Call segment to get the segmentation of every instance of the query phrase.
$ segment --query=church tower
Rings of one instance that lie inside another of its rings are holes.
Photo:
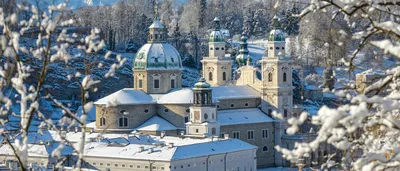
[[[214,29],[211,33],[209,37],[209,53],[208,57],[204,57],[202,61],[203,66],[202,71],[205,78],[207,82],[214,86],[225,85],[232,80],[232,65],[233,61],[229,57],[225,57],[225,41],[222,33],[220,30],[220,21],[217,16],[214,20]]]
[[[180,89],[182,86],[182,69],[183,69],[180,55],[176,49],[170,44],[166,42],[167,36],[167,30],[160,22],[157,15],[157,6],[155,6],[155,18],[153,22],[149,28],[148,43],[142,46],[138,51],[134,60],[133,67],[134,89],[143,91],[150,94],[153,93],[166,93],[173,89]]]
[[[286,118],[291,116],[293,111],[293,96],[292,75],[291,58],[285,56],[285,37],[283,32],[280,26],[279,19],[276,15],[273,19],[273,28],[269,34],[268,39],[268,44],[267,48],[266,53],[260,62],[262,66],[262,84],[261,88],[262,94],[262,110],[270,115],[274,111],[282,114]]]
[[[216,107],[212,102],[212,92],[211,85],[207,83],[205,78],[200,78],[198,82],[194,85],[193,92],[193,104],[190,108],[190,118],[188,123],[186,123],[186,132],[187,136],[202,137],[207,137],[218,136],[220,131],[220,126],[217,120],[217,111]]]

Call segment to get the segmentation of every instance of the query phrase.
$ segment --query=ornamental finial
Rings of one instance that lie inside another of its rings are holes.
[[[154,10],[155,14],[153,15],[155,15],[155,19],[153,20],[157,20],[158,18],[158,1],[156,0],[154,0]]]

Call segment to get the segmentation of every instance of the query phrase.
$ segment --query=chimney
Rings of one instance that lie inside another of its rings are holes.
[[[140,146],[137,152],[139,153],[143,152],[144,148],[143,146]]]
[[[168,143],[168,148],[173,148],[174,147],[174,143]]]
[[[148,150],[148,154],[152,153],[153,151],[153,147],[150,147]]]

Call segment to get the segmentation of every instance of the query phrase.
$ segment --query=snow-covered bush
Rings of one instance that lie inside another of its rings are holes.
[[[28,162],[28,142],[31,142],[33,137],[29,134],[34,122],[38,122],[41,124],[37,127],[39,134],[43,128],[56,130],[61,136],[61,131],[60,127],[67,126],[67,130],[72,126],[78,125],[82,129],[86,129],[86,116],[88,111],[93,107],[93,103],[88,100],[91,92],[97,92],[95,85],[99,83],[100,79],[93,76],[90,71],[93,67],[100,66],[101,62],[94,64],[93,55],[104,47],[104,41],[100,40],[100,29],[95,29],[79,32],[77,28],[71,26],[75,21],[71,19],[66,19],[65,15],[71,10],[67,8],[67,3],[51,4],[44,12],[33,6],[18,5],[14,13],[6,13],[0,7],[0,60],[2,61],[0,65],[0,115],[12,115],[20,120],[19,124],[17,129],[9,129],[10,125],[6,122],[1,122],[0,133],[2,139],[11,149],[19,164],[21,170],[27,170]],[[65,76],[58,76],[71,81],[76,82],[78,86],[76,88],[80,90],[80,97],[83,111],[79,118],[69,107],[62,104],[43,86],[47,82],[53,80],[46,76],[54,74],[55,70],[49,68],[57,63],[65,63],[65,69],[69,69],[69,74]],[[61,159],[60,151],[67,146],[73,148],[79,155],[79,159],[76,164],[77,168],[81,168],[83,156],[82,153],[84,147],[85,131],[82,131],[82,138],[78,145],[72,146],[67,140],[63,140],[49,158]],[[43,98],[53,102],[53,105],[62,110],[63,115],[59,122],[53,121],[42,113],[44,109],[40,102]],[[121,56],[117,56],[116,61],[109,70],[103,77],[108,77],[113,76],[115,71],[121,67],[125,61]],[[78,59],[85,61],[82,67],[84,72],[80,72],[75,68],[68,68],[72,62]],[[17,15],[23,12],[31,15],[29,17],[23,18]],[[40,66],[40,70],[34,70],[32,66]],[[112,53],[108,52],[105,56],[106,59]],[[34,78],[38,80],[33,82],[28,82]]]
[[[315,125],[319,127],[316,138],[309,142],[295,143],[294,149],[287,149],[276,145],[277,150],[282,153],[284,158],[294,163],[301,162],[304,157],[308,157],[325,143],[329,144],[335,147],[338,151],[332,155],[326,156],[326,161],[321,167],[326,169],[329,168],[335,168],[339,170],[400,170],[400,120],[399,116],[400,108],[400,96],[399,92],[400,78],[400,67],[395,67],[388,71],[386,77],[378,81],[366,89],[363,94],[352,95],[346,90],[335,92],[338,97],[349,100],[349,104],[344,104],[336,108],[321,107],[316,116],[312,116],[311,122]],[[400,59],[400,43],[399,45],[400,31],[399,17],[400,1],[372,0],[356,0],[352,1],[342,0],[336,0],[332,1],[324,0],[312,0],[307,7],[302,10],[297,16],[301,19],[309,14],[316,12],[323,12],[332,16],[330,20],[344,19],[352,29],[348,31],[340,30],[339,32],[348,39],[358,42],[355,50],[350,52],[348,57],[345,58],[349,72],[356,68],[353,61],[357,54],[368,44],[373,45],[385,53],[394,57]],[[287,134],[294,134],[298,128],[305,120],[303,114],[298,118],[292,118],[288,120],[290,126],[287,130]],[[341,161],[337,162],[333,160],[336,155],[340,155],[342,157]],[[365,96],[370,92],[374,92],[376,96],[370,97]],[[315,80],[316,76],[309,76],[308,81]],[[382,91],[386,91],[387,96],[380,95]]]

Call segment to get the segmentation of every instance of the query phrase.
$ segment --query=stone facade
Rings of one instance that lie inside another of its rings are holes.
[[[220,134],[228,134],[230,138],[234,138],[234,132],[239,132],[239,139],[246,142],[259,147],[256,154],[257,156],[257,168],[272,167],[276,165],[274,159],[275,155],[275,151],[274,146],[275,146],[274,137],[275,136],[274,123],[272,122],[266,122],[264,123],[249,124],[231,125],[227,125],[221,126]],[[253,139],[248,139],[248,131],[254,131],[253,135]],[[267,130],[267,136],[263,138],[263,130]],[[264,145],[267,149],[265,152]]]

